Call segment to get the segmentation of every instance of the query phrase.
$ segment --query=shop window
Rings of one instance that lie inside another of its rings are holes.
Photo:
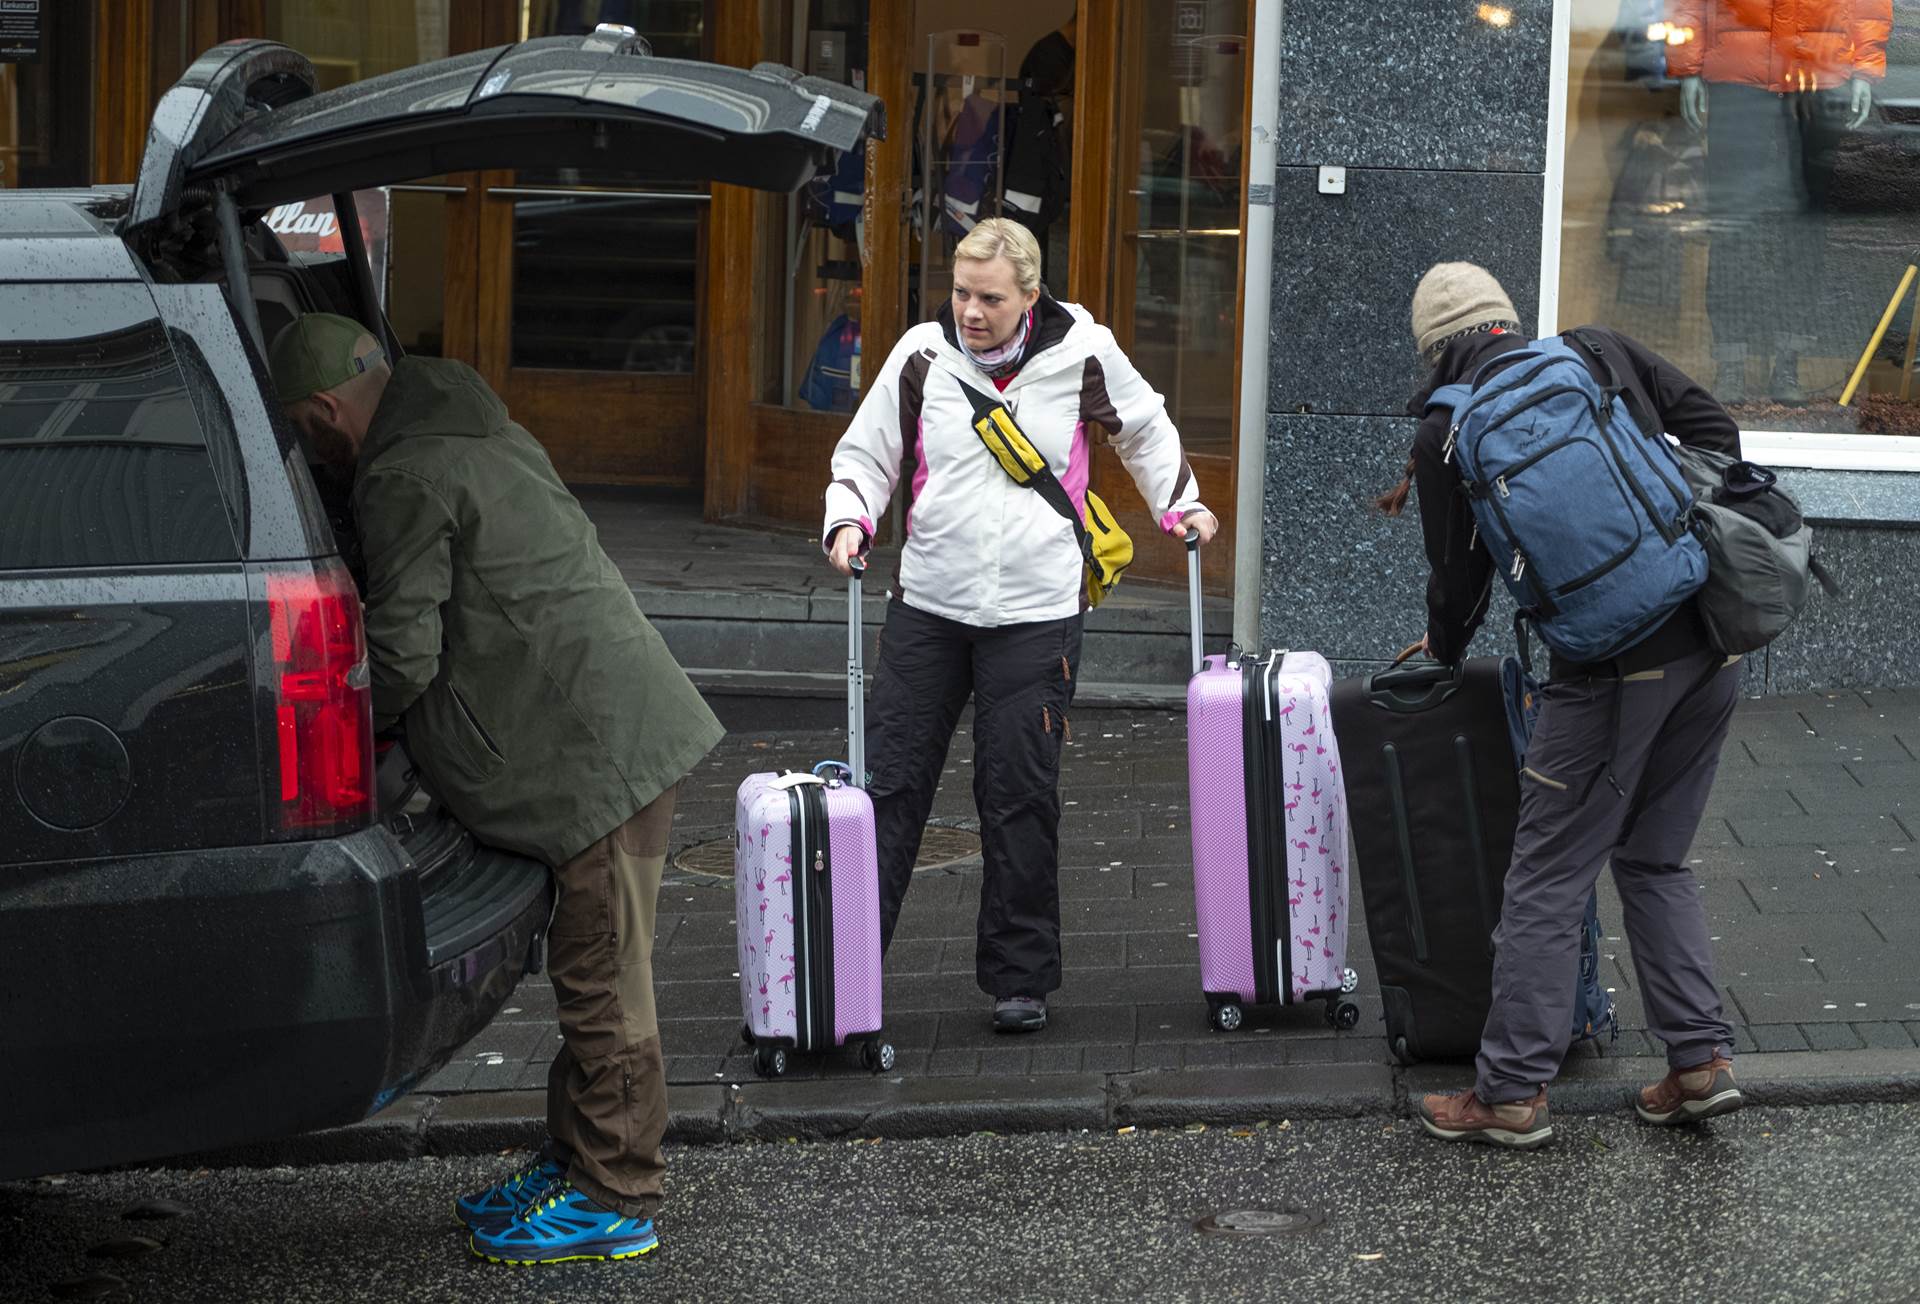
[[[491,188],[488,195],[514,204],[511,364],[518,368],[690,374],[695,370],[702,236],[710,190],[705,182],[633,184],[631,173],[573,168],[519,169],[512,186]],[[529,0],[521,8],[523,38],[591,32],[601,22],[633,27],[659,58],[702,59],[707,49],[705,0]]]
[[[1710,388],[1748,432],[1749,451],[1788,464],[1920,469],[1920,380],[1913,375],[1920,287],[1906,283],[1920,220],[1920,0],[1802,0],[1797,4],[1723,0],[1571,0],[1557,294],[1560,326],[1599,322],[1638,337]]]
[[[94,80],[92,6],[83,4],[42,4],[36,12],[9,15],[12,25],[0,31],[0,189],[82,187],[92,183],[92,93]]]
[[[781,403],[814,411],[851,413],[860,401],[864,367],[877,367],[883,359],[866,360],[861,338],[864,269],[866,148],[862,145],[844,154],[834,170],[820,175],[784,204],[787,262],[783,284]],[[796,0],[791,17],[792,46],[785,61],[812,75],[866,89],[868,62],[868,3],[864,0]]]
[[[1240,266],[1243,153],[1249,9],[1244,0],[1186,0],[1134,10],[1121,47],[1126,93],[1121,104],[1113,273],[1115,330],[1143,375],[1164,394],[1189,452],[1226,457],[1233,451]]]

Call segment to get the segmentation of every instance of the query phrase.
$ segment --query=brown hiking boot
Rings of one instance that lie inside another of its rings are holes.
[[[1417,1112],[1427,1132],[1443,1140],[1479,1142],[1528,1151],[1545,1144],[1553,1139],[1545,1088],[1528,1100],[1488,1105],[1480,1101],[1472,1090],[1452,1095],[1427,1095],[1422,1098]]]
[[[1745,1100],[1735,1084],[1731,1060],[1717,1056],[1704,1064],[1687,1070],[1673,1070],[1662,1080],[1637,1092],[1630,1098],[1637,1114],[1646,1122],[1657,1125],[1677,1125],[1702,1121],[1733,1112],[1743,1107]]]

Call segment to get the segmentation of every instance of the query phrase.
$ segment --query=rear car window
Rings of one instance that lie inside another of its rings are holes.
[[[239,553],[203,427],[172,346],[145,286],[133,282],[104,284],[16,284],[0,286],[0,570],[236,561]]]

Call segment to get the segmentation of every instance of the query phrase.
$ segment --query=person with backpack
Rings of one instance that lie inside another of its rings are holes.
[[[1664,1043],[1671,1072],[1630,1097],[1638,1116],[1651,1124],[1688,1124],[1741,1107],[1699,884],[1686,865],[1740,690],[1739,660],[1714,649],[1692,598],[1705,576],[1705,554],[1690,528],[1692,501],[1667,440],[1739,457],[1739,430],[1722,405],[1679,369],[1627,335],[1596,325],[1536,343],[1522,334],[1512,303],[1492,274],[1457,261],[1430,268],[1413,294],[1412,330],[1430,375],[1410,407],[1421,419],[1404,480],[1378,503],[1395,516],[1416,491],[1430,573],[1425,649],[1440,662],[1458,665],[1487,613],[1496,569],[1516,596],[1523,662],[1529,625],[1550,645],[1551,671],[1521,774],[1521,811],[1494,944],[1493,997],[1470,1091],[1422,1098],[1419,1119],[1433,1136],[1530,1150],[1552,1139],[1546,1091],[1569,1045],[1584,906],[1604,864],[1611,859],[1650,1033]]]
[[[1088,484],[1094,443],[1107,443],[1119,456],[1164,533],[1208,541],[1216,531],[1163,398],[1142,377],[1108,331],[1077,305],[1058,303],[1040,284],[1040,251],[1032,233],[1010,218],[981,220],[956,247],[951,298],[932,320],[908,329],[875,375],[833,456],[821,541],[842,576],[868,548],[897,486],[905,489],[903,550],[890,593],[865,740],[879,857],[881,946],[890,944],[954,730],[970,697],[974,704],[974,793],[981,821],[984,865],[976,949],[976,981],[992,1000],[995,1031],[1024,1033],[1045,1027],[1048,995],[1062,982],[1058,875],[1059,769],[1081,649],[1084,611],[1110,589],[1132,548]]]

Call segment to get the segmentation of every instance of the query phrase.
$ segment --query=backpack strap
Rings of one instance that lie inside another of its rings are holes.
[[[1472,397],[1472,386],[1466,383],[1454,383],[1437,388],[1428,397],[1425,404],[1425,410],[1430,412],[1436,408],[1445,407],[1455,412]]]

